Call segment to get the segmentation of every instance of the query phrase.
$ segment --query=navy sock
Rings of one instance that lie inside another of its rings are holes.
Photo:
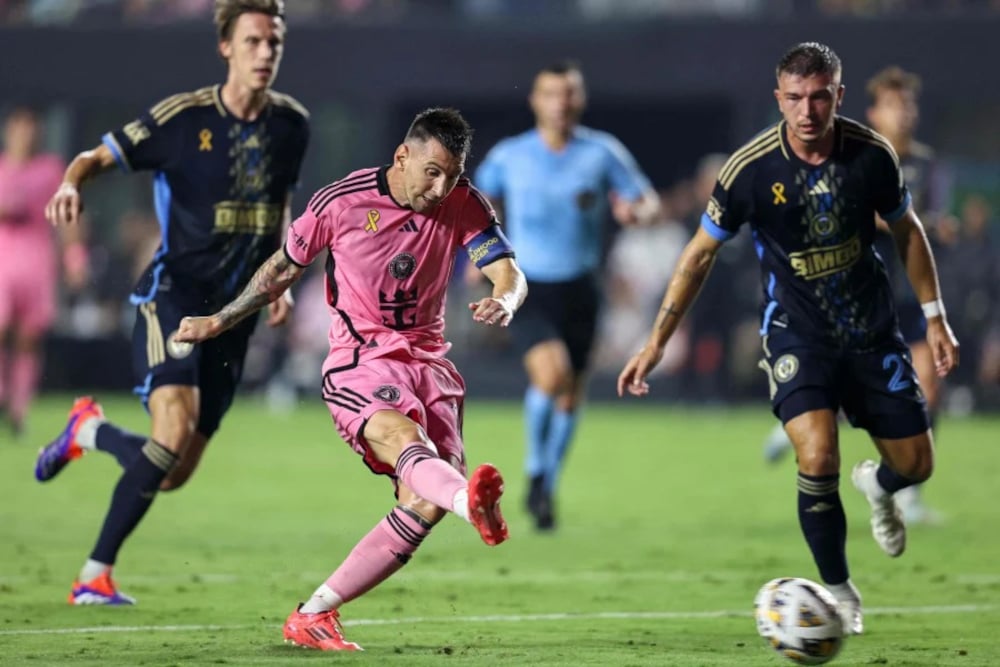
[[[106,422],[97,429],[95,437],[95,444],[97,449],[110,454],[114,456],[122,468],[128,468],[137,458],[148,439],[144,437],[124,430],[110,423]]]
[[[840,584],[848,580],[849,574],[846,558],[846,518],[839,494],[839,474],[816,477],[798,473],[798,515],[801,528],[823,581],[828,584]]]
[[[125,469],[114,490],[110,507],[90,559],[111,565],[115,563],[117,554],[125,540],[139,523],[151,505],[161,483],[177,460],[176,455],[150,439],[142,448],[139,456]]]
[[[913,485],[915,482],[898,474],[883,462],[879,466],[876,472],[876,477],[879,484],[887,493],[893,494],[902,489]]]

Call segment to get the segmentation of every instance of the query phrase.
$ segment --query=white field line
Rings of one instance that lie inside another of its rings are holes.
[[[697,571],[675,570],[571,571],[531,570],[527,571],[465,570],[448,571],[425,568],[405,572],[404,578],[409,581],[484,581],[509,585],[567,584],[584,583],[672,582],[741,581],[748,579],[747,571],[737,570]],[[179,584],[202,585],[230,585],[260,581],[259,575],[224,573],[127,574],[120,577],[126,591],[129,584],[152,585]],[[1000,584],[1000,573],[953,573],[948,576],[949,582],[960,584],[987,585]],[[289,574],[286,578],[310,582],[323,581],[329,576],[329,572],[314,571]],[[0,585],[37,584],[39,577],[20,575],[0,576]]]
[[[674,620],[748,617],[752,613],[748,610],[710,610],[706,611],[670,611],[531,614],[527,615],[490,615],[439,617],[412,617],[393,619],[356,619],[343,621],[344,627],[425,624],[505,623],[557,621],[625,620]],[[278,625],[256,624],[233,625],[192,624],[188,625],[106,626],[67,628],[47,628],[0,630],[0,636],[156,632],[180,632],[229,631],[269,627],[277,630]],[[988,604],[969,604],[965,605],[946,605],[875,607],[865,609],[865,615],[886,615],[890,614],[929,615],[978,613],[1000,611],[1000,605]]]

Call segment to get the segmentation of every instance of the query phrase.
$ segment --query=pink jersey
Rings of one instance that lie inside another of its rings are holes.
[[[29,235],[34,239],[42,235],[50,239],[51,229],[43,214],[46,204],[61,182],[65,166],[61,159],[54,155],[39,155],[22,164],[14,163],[0,155],[0,240],[7,241],[21,235]],[[6,243],[0,242],[0,247],[7,249]]]
[[[458,250],[496,222],[495,213],[486,199],[464,177],[439,205],[424,215],[398,205],[390,195],[386,179],[386,167],[360,170],[316,192],[302,215],[291,225],[284,250],[294,263],[306,266],[323,251],[328,249],[326,294],[332,318],[328,367],[333,363],[352,365],[361,359],[385,356],[401,350],[418,359],[442,358],[450,346],[444,339],[446,293]]]

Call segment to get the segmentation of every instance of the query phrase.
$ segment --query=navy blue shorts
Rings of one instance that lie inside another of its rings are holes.
[[[258,318],[251,317],[220,336],[198,345],[178,343],[172,340],[182,318],[191,315],[205,315],[204,308],[190,305],[198,302],[191,298],[183,298],[178,291],[156,291],[154,300],[139,304],[132,339],[133,368],[137,384],[135,391],[146,404],[152,391],[158,387],[168,385],[197,386],[200,391],[200,406],[197,432],[210,438],[218,428],[223,417],[231,405],[242,374],[250,336]]]
[[[595,337],[601,300],[601,293],[595,276],[588,274],[577,279],[561,282],[542,282],[528,281],[528,294],[524,303],[517,313],[511,325],[512,341],[522,355],[539,343],[550,340],[562,340],[567,347],[572,367],[575,372],[580,373],[588,367]]]
[[[852,426],[862,428],[877,438],[896,439],[910,437],[927,431],[930,427],[925,400],[912,365],[908,348],[900,338],[891,337],[867,351],[842,350],[803,339],[787,329],[773,326],[763,340],[764,355],[760,367],[767,372],[773,412],[784,423],[803,413],[818,409],[843,410]]]

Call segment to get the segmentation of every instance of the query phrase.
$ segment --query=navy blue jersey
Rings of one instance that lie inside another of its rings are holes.
[[[280,247],[284,207],[291,191],[295,188],[309,136],[308,112],[291,97],[271,91],[269,103],[254,122],[242,121],[227,110],[221,100],[221,84],[168,97],[119,130],[107,133],[102,139],[125,171],[153,170],[155,209],[161,228],[161,244],[152,264],[132,295],[133,303],[148,302],[165,283],[194,294],[207,309],[219,308],[239,293],[259,266]]]
[[[784,120],[764,131],[733,154],[722,169],[701,225],[713,237],[724,241],[733,237],[743,223],[749,223],[760,263],[764,300],[761,331],[766,334],[770,326],[786,326],[813,341],[849,349],[865,349],[883,336],[896,334],[897,324],[889,281],[883,264],[873,249],[876,213],[891,224],[905,214],[911,202],[895,153],[885,138],[851,119],[836,117],[834,151],[822,165],[809,165],[798,158],[788,145]]]

